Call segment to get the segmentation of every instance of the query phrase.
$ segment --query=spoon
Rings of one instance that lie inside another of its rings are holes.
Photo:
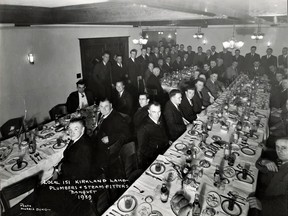
[[[135,187],[139,192],[140,193],[144,193],[144,190],[139,189],[137,186],[133,185],[134,189]]]
[[[169,154],[178,158],[180,158],[182,157],[171,153]]]

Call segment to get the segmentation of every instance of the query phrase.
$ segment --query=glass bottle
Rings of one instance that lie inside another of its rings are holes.
[[[192,215],[195,216],[199,216],[201,213],[201,207],[199,199],[199,194],[195,194],[195,198],[193,203],[192,206],[193,210],[192,208]]]
[[[163,203],[167,202],[169,195],[169,191],[166,185],[167,184],[162,184],[161,190],[161,194],[160,199]]]
[[[216,169],[214,173],[214,186],[218,187],[219,183],[220,183],[221,179],[220,169],[218,165],[217,164]]]

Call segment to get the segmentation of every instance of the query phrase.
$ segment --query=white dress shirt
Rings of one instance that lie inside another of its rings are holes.
[[[80,109],[84,108],[88,106],[88,101],[85,93],[79,93],[78,91],[79,101],[79,107]]]

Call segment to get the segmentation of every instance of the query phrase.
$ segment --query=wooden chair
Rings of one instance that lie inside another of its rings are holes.
[[[67,112],[67,108],[66,104],[59,104],[55,106],[49,111],[49,113],[51,120],[55,120],[55,116],[58,115],[60,117],[65,115],[69,112]]]
[[[20,203],[32,205],[30,206],[35,207],[34,202],[35,204],[35,193],[34,193],[37,187],[40,183],[40,173],[37,174],[32,176],[31,176],[13,184],[3,188],[0,193],[1,201],[3,205],[4,209],[3,216],[11,216],[28,215],[32,213],[35,215],[35,212],[21,210]],[[13,206],[11,202],[12,201],[16,198],[20,200],[15,204]],[[25,193],[29,194],[29,195],[25,197]],[[25,198],[20,198],[21,194]]]
[[[17,117],[19,118],[14,118],[9,120],[1,126],[0,130],[2,135],[3,139],[7,139],[8,138],[16,135],[20,129],[23,123],[23,117]]]

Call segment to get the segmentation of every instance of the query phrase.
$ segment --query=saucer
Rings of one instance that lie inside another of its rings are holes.
[[[23,160],[20,168],[18,168],[17,161],[16,162],[11,168],[12,171],[18,171],[22,170],[27,167],[28,164],[29,163]]]
[[[156,174],[154,175],[159,175],[165,172],[166,168],[165,167],[162,163],[153,163],[150,167],[149,169],[151,173]],[[160,167],[159,166],[160,170],[158,170],[160,171],[156,170],[156,167],[158,164]]]
[[[131,195],[126,195],[122,196],[119,200],[117,204],[118,209],[123,212],[130,212],[134,210],[137,205],[137,201],[135,197]],[[125,206],[125,203],[126,199],[129,199],[131,203],[131,206],[127,208],[127,206]]]

